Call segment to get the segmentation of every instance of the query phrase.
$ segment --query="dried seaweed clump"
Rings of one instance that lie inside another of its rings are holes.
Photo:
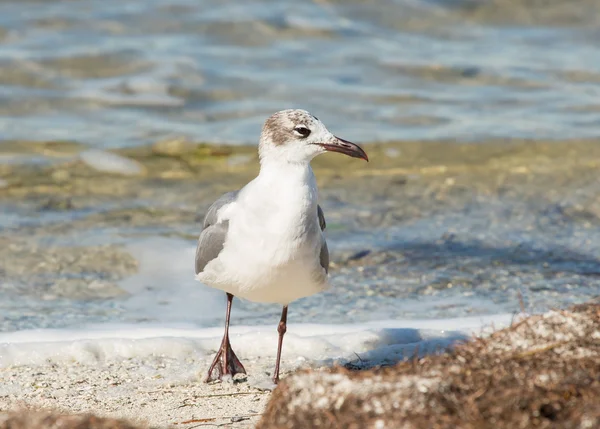
[[[274,392],[257,429],[310,428],[380,429],[423,428],[509,429],[532,428],[600,428],[600,305],[591,303],[574,307],[567,311],[554,311],[526,318],[485,338],[476,338],[447,353],[404,362],[393,367],[362,371],[351,371],[341,367],[322,371],[304,371],[287,378]]]
[[[0,429],[144,429],[139,426],[134,426],[124,421],[110,418],[102,418],[94,416],[90,414],[72,415],[50,412],[38,412],[30,410],[21,410],[23,411],[11,413],[5,417],[0,416]]]

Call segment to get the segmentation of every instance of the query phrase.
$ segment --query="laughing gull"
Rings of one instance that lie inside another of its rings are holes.
[[[257,177],[240,190],[224,194],[211,205],[205,216],[196,252],[195,265],[196,279],[209,286],[227,292],[227,304],[224,336],[218,352],[208,371],[205,382],[221,380],[223,376],[247,372],[231,348],[228,334],[231,308],[234,295],[255,302],[282,304],[283,308],[277,331],[279,335],[276,364],[272,382],[278,383],[283,337],[286,331],[288,304],[295,300],[315,294],[328,288],[327,278],[329,263],[329,254],[323,231],[326,225],[323,212],[318,203],[318,188],[310,163],[314,157],[330,150],[368,161],[367,154],[358,146],[335,136],[314,116],[307,111],[290,109],[278,112],[269,117],[264,124],[259,144],[260,171]]]

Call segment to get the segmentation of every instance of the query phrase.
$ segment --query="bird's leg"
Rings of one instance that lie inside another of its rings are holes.
[[[280,366],[283,338],[287,328],[286,326],[287,318],[287,313],[288,307],[286,304],[283,308],[280,321],[277,329],[279,336],[278,342],[278,346],[275,370],[274,372],[273,381],[276,384],[278,384],[279,378]]]
[[[228,334],[231,309],[233,299],[233,295],[227,292],[227,304],[224,336],[218,352],[213,361],[209,369],[205,382],[210,382],[216,380],[222,380],[223,375],[231,375],[232,377],[236,374],[241,373],[246,374],[245,369],[233,351],[231,347]]]

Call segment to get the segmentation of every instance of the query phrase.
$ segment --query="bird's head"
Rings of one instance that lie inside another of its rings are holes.
[[[349,156],[368,160],[367,154],[357,145],[337,137],[330,132],[319,119],[304,110],[297,109],[281,110],[274,114],[265,121],[260,139],[259,150],[261,161],[279,159],[286,162],[299,163],[310,162],[314,157],[327,151],[338,152]]]

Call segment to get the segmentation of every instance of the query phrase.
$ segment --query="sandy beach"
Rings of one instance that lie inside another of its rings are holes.
[[[0,409],[4,417],[8,416],[8,411],[27,409],[47,409],[69,413],[91,413],[103,417],[122,418],[139,425],[158,428],[171,427],[183,428],[225,426],[235,428],[245,428],[254,427],[263,411],[271,393],[252,386],[255,379],[251,378],[243,382],[206,384],[201,382],[197,369],[205,370],[209,362],[204,360],[181,362],[166,358],[156,357],[151,359],[132,359],[114,363],[98,365],[84,365],[76,363],[68,365],[19,366],[0,369]],[[248,360],[244,362],[250,374],[263,374],[272,368],[272,362],[266,358],[259,361]],[[170,375],[167,380],[163,376],[166,370]]]

